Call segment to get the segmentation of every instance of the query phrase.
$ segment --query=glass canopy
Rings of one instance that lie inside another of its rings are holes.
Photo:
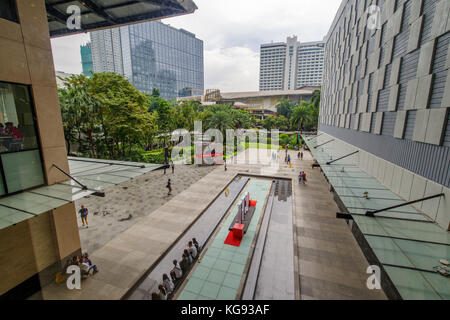
[[[69,157],[69,166],[71,175],[78,183],[73,180],[69,180],[49,186],[40,187],[0,199],[0,229],[2,229],[38,215],[57,208],[66,204],[90,195],[149,172],[159,168],[163,165],[120,161],[82,158]],[[84,189],[79,183],[85,186],[88,189]]]
[[[320,165],[323,172],[336,193],[349,212],[374,253],[403,299],[450,299],[450,279],[436,272],[435,267],[441,266],[440,259],[450,260],[450,233],[444,230],[411,205],[377,213],[375,217],[371,217],[364,215],[368,211],[386,208],[408,201],[403,199],[359,168],[359,154],[357,153],[337,161],[329,163],[351,153],[348,147],[325,134],[314,136],[304,137],[307,144],[312,154]]]

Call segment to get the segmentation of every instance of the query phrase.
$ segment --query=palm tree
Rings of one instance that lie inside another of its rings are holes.
[[[306,104],[301,104],[303,105],[297,105],[294,109],[291,118],[291,123],[292,127],[297,127],[301,131],[302,131],[304,127],[310,120],[311,116],[310,109]]]
[[[233,120],[229,112],[223,111],[217,111],[211,116],[209,124],[209,128],[216,129],[220,130],[224,135],[226,129],[229,129],[233,128]]]
[[[321,90],[314,90],[313,94],[312,95],[311,102],[313,103],[314,107],[319,108],[320,104],[321,96]]]

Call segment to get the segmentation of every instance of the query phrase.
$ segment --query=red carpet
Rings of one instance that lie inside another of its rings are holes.
[[[242,240],[243,239],[236,239],[234,236],[233,231],[230,231],[224,243],[225,244],[226,244],[239,247]]]

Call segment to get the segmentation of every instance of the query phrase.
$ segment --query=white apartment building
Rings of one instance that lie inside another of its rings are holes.
[[[320,86],[322,83],[322,79],[324,55],[324,42],[316,42],[300,43],[295,35],[292,37],[288,37],[286,42],[265,44],[261,45],[260,56],[260,91],[285,90],[293,90],[305,86]]]

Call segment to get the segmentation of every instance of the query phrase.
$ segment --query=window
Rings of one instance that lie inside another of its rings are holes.
[[[18,22],[17,10],[15,0],[4,0],[0,1],[0,18],[1,18],[15,22]]]
[[[44,184],[44,180],[40,153],[37,140],[35,124],[30,96],[28,87],[24,85],[11,84],[0,82],[0,167],[1,171],[0,188],[0,195],[8,194]]]

